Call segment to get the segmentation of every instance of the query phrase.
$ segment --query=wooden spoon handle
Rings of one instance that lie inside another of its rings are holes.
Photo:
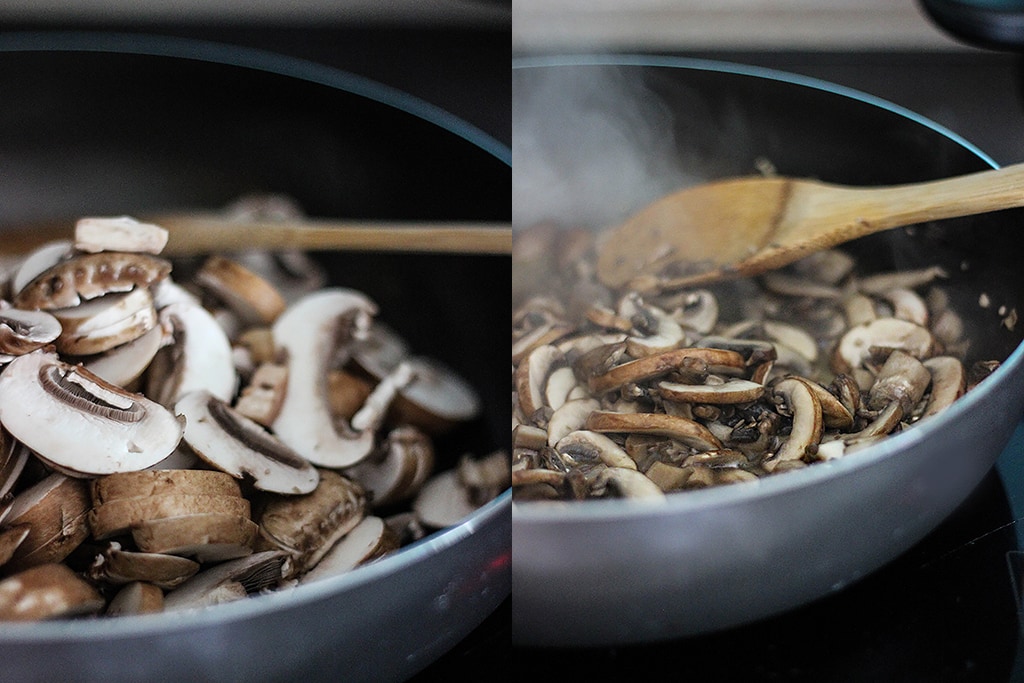
[[[373,221],[305,220],[301,222],[262,222],[227,220],[214,214],[181,213],[145,216],[139,218],[169,229],[169,239],[163,253],[170,257],[236,251],[241,248],[405,252],[505,255],[511,253],[512,235],[511,225],[498,223]],[[50,240],[72,238],[73,223],[40,225],[4,232],[0,241],[0,252],[7,254],[23,254]]]

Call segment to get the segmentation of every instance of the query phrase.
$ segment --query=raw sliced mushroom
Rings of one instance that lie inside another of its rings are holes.
[[[239,496],[202,494],[176,494],[165,494],[118,499],[106,502],[93,508],[89,515],[89,524],[94,539],[103,540],[117,535],[126,533],[143,522],[149,520],[205,513],[219,513],[242,517],[251,517],[251,506],[249,500]]]
[[[0,571],[10,561],[20,546],[25,540],[32,529],[31,525],[27,523],[16,524],[0,528]]]
[[[39,274],[20,289],[14,296],[13,302],[18,308],[51,310],[72,307],[107,294],[147,288],[166,277],[171,271],[170,261],[154,256],[140,253],[118,252],[101,252],[93,254],[81,254],[62,260]]]
[[[90,482],[91,501],[95,507],[115,500],[127,498],[144,498],[149,496],[185,494],[194,495],[216,495],[234,497],[241,497],[241,489],[236,479],[230,475],[221,471],[205,469],[165,469],[118,473],[96,478]]]
[[[189,557],[202,564],[237,558],[252,554],[259,531],[258,525],[247,517],[220,513],[197,513],[183,516],[144,520],[131,527],[132,539],[141,551],[152,553],[160,553]]]
[[[129,216],[118,217],[87,217],[77,220],[74,229],[74,248],[82,252],[93,253],[105,251],[142,252],[156,255],[160,253],[166,245],[169,235],[166,229],[157,225],[141,222]]]
[[[36,351],[13,360],[0,375],[0,422],[14,436],[47,462],[71,474],[100,475],[114,472],[143,469],[167,457],[179,443],[183,429],[176,417],[164,408],[140,395],[129,393],[100,379],[83,368],[69,365],[50,353]]]
[[[285,308],[288,303],[275,286],[239,262],[219,255],[214,255],[207,258],[195,276],[196,281],[201,287],[210,292],[238,315],[245,326],[272,324]]]
[[[60,335],[62,330],[61,323],[51,314],[44,311],[25,310],[9,307],[0,310],[0,354],[21,355],[40,348],[55,341]]]
[[[254,487],[260,490],[286,494],[300,494],[312,492],[319,482],[319,474],[311,464],[260,426],[205,390],[198,390],[183,395],[175,405],[175,413],[185,417],[184,441],[208,464],[239,479],[250,479]]]
[[[287,552],[288,558],[283,571],[284,578],[291,578],[315,566],[331,546],[362,520],[366,512],[366,495],[361,486],[350,479],[330,470],[321,470],[320,483],[312,493],[299,496],[276,496],[268,498],[261,507],[255,521],[260,525],[260,538],[257,542],[257,550],[273,549]]]
[[[90,531],[87,520],[91,505],[88,482],[58,473],[53,473],[18,494],[4,520],[5,526],[29,525],[30,531],[4,567],[5,572],[19,571],[32,566],[62,561],[87,539]]]
[[[348,421],[353,417],[373,391],[373,383],[369,380],[346,370],[341,369],[329,371],[327,378],[327,386],[326,390],[330,413],[336,417]]]
[[[238,378],[233,365],[231,343],[223,329],[206,309],[199,305],[181,302],[167,305],[159,313],[160,322],[171,342],[157,353],[149,368],[145,382],[145,395],[169,409],[187,392],[204,389],[223,401],[232,401],[237,390]]]
[[[88,569],[87,574],[92,580],[116,585],[140,581],[151,583],[163,589],[171,589],[180,585],[200,571],[200,564],[193,560],[175,555],[123,550],[119,542],[111,542],[95,559]]]
[[[165,611],[201,608],[246,597],[276,585],[282,578],[282,565],[287,555],[279,551],[265,551],[218,564],[199,572],[190,579],[165,595],[164,604]]]
[[[284,397],[287,380],[287,366],[270,362],[263,362],[258,365],[241,391],[234,407],[237,412],[265,427],[270,427],[279,413]]]
[[[0,581],[0,621],[32,621],[95,614],[101,611],[105,605],[104,599],[94,587],[63,564],[49,563],[24,570]]]
[[[356,465],[345,470],[346,475],[359,482],[367,493],[369,506],[377,508],[407,499],[420,489],[433,469],[435,458],[433,442],[423,431],[410,425],[402,425],[390,431],[374,454]]]
[[[58,320],[61,326],[61,332],[55,342],[58,352],[74,356],[82,356],[101,353],[136,339],[157,326],[158,318],[150,290],[142,287],[128,292],[109,294],[71,307],[51,309],[50,313]]]
[[[422,524],[432,529],[441,529],[458,524],[463,519],[474,512],[477,507],[471,499],[468,489],[460,484],[456,470],[445,470],[431,477],[422,487],[413,501],[413,510]]]
[[[11,278],[10,288],[12,297],[16,295],[29,283],[42,273],[74,254],[74,246],[72,240],[54,240],[35,249],[25,257]]]
[[[109,383],[126,388],[135,386],[136,381],[147,371],[157,353],[164,344],[164,332],[158,324],[140,337],[110,349],[99,355],[84,360],[83,364],[86,369]]]
[[[0,428],[0,500],[4,499],[19,482],[19,478],[29,460],[30,450],[14,438],[4,429]],[[0,513],[0,523],[5,517]]]
[[[387,526],[382,518],[370,515],[366,517],[332,548],[314,568],[299,577],[299,583],[303,584],[342,574],[375,560],[399,548],[399,540],[396,534]]]
[[[375,319],[362,338],[354,340],[350,345],[350,360],[367,374],[378,381],[393,371],[399,363],[411,356],[412,352],[407,342],[387,324]]]
[[[160,587],[150,583],[136,581],[124,585],[111,599],[104,613],[107,616],[119,616],[158,613],[163,611],[163,604],[164,592]]]
[[[348,340],[362,336],[376,310],[376,305],[359,291],[340,288],[331,288],[307,295],[290,305],[275,321],[273,328],[275,342],[285,354],[288,368],[288,380],[284,400],[271,429],[282,441],[314,465],[337,468],[348,467],[368,456],[374,446],[374,433],[369,430],[357,433],[344,421],[337,421],[331,413],[326,394],[327,369],[336,357],[338,340],[344,345]]]

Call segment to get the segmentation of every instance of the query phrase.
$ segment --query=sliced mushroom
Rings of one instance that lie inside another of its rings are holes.
[[[934,416],[947,408],[965,393],[967,385],[967,375],[966,370],[959,359],[949,356],[935,356],[924,361],[923,365],[931,375],[931,389],[929,398],[921,418]]]
[[[436,474],[427,480],[414,499],[412,508],[423,525],[432,529],[441,529],[458,524],[463,519],[475,511],[478,506],[471,500],[469,490],[461,484],[456,470],[446,470]]]
[[[257,550],[271,549],[284,551],[289,555],[283,573],[285,578],[295,577],[316,565],[330,547],[362,520],[366,512],[366,494],[358,483],[331,470],[321,470],[320,483],[312,493],[299,496],[273,496],[262,505],[256,519],[260,527],[260,538],[257,544]]]
[[[516,368],[514,378],[514,383],[519,398],[519,402],[524,414],[529,418],[545,405],[545,389],[550,375],[558,368],[564,366],[565,355],[557,346],[545,345],[536,348],[525,357]]]
[[[146,288],[167,276],[171,270],[170,262],[158,257],[140,253],[118,252],[102,252],[94,254],[82,254],[60,261],[35,277],[15,294],[13,302],[18,308],[51,310],[76,306],[83,302],[111,293],[128,292],[136,288]]]
[[[280,411],[272,426],[274,433],[286,444],[314,465],[339,468],[354,465],[370,453],[374,444],[374,433],[370,431],[355,432],[345,420],[338,421],[332,416],[326,394],[326,379],[328,367],[335,357],[339,338],[343,343],[363,335],[376,311],[376,305],[360,292],[339,288],[331,288],[307,295],[291,305],[278,317],[273,327],[275,341],[285,354],[289,378]]]
[[[314,568],[299,577],[299,583],[308,583],[344,573],[380,558],[398,549],[399,545],[398,537],[385,523],[382,518],[375,516],[367,516],[328,552]]]
[[[197,390],[183,395],[175,405],[175,412],[185,417],[184,441],[208,464],[239,479],[250,478],[256,489],[285,494],[300,494],[312,492],[319,482],[319,474],[311,464],[260,426],[205,390]]]
[[[79,251],[93,253],[105,251],[142,252],[156,255],[160,253],[166,245],[169,235],[166,229],[154,224],[140,222],[128,215],[118,217],[89,217],[78,219],[74,229],[74,247]]]
[[[564,456],[568,456],[577,462],[600,462],[610,467],[630,469],[637,469],[636,463],[627,452],[610,438],[598,432],[581,429],[564,436],[554,444],[555,451]]]
[[[157,353],[147,373],[145,384],[145,394],[161,405],[170,408],[187,392],[203,389],[223,401],[233,401],[239,379],[234,368],[230,341],[223,329],[206,309],[199,305],[180,302],[167,305],[159,312],[160,322],[171,342]]]
[[[164,494],[111,500],[93,508],[89,515],[89,525],[96,540],[102,540],[128,532],[134,527],[148,520],[206,513],[218,513],[241,517],[250,517],[251,509],[249,500],[242,497],[223,495],[199,494],[169,494]]]
[[[350,345],[350,361],[371,377],[379,380],[386,376],[411,355],[411,350],[406,340],[385,323],[375,319],[366,332],[365,337],[353,341]]]
[[[710,366],[729,367],[739,370],[745,368],[745,360],[739,352],[726,349],[706,347],[687,347],[650,355],[618,365],[603,373],[589,378],[588,388],[596,395],[617,389],[630,382],[639,383],[667,374],[675,370],[686,367],[688,358],[699,361],[705,369]]]
[[[10,288],[12,296],[16,295],[29,283],[42,273],[73,255],[74,247],[72,240],[54,240],[35,249],[26,256],[11,278]]]
[[[366,398],[363,404],[350,420],[351,427],[361,432],[376,431],[386,418],[389,410],[399,393],[417,378],[416,372],[408,361],[402,361],[394,370],[379,381]]]
[[[179,443],[183,428],[174,415],[161,406],[137,394],[132,394],[102,380],[83,368],[64,363],[52,354],[36,351],[13,360],[0,375],[0,421],[7,430],[47,462],[68,472],[89,475],[144,469],[167,457]]]
[[[374,385],[371,381],[353,373],[342,369],[343,370],[332,370],[328,373],[326,390],[330,413],[338,418],[349,421],[363,405],[372,392]]]
[[[0,530],[0,568],[7,564],[15,554],[19,547],[25,540],[32,529],[32,525],[25,523],[1,527]]]
[[[141,551],[152,553],[161,553],[192,558],[202,564],[237,558],[252,554],[259,531],[258,525],[246,516],[216,513],[197,513],[195,514],[141,521],[131,528],[132,539]]]
[[[820,442],[823,429],[823,421],[821,405],[815,393],[805,380],[793,377],[782,379],[773,386],[773,391],[783,402],[792,417],[792,430],[778,451],[772,457],[764,459],[763,466],[767,471],[772,472],[784,461],[801,460]]]
[[[19,355],[33,351],[53,342],[59,337],[62,330],[61,323],[51,314],[43,311],[24,310],[10,307],[0,310],[0,354]]]
[[[881,295],[896,288],[917,289],[933,282],[937,279],[943,279],[948,277],[948,273],[939,266],[930,266],[925,268],[901,271],[884,272],[862,277],[857,280],[857,288],[862,292],[872,295]]]
[[[237,261],[218,255],[214,255],[207,258],[195,276],[197,283],[227,305],[233,311],[237,314],[245,325],[272,324],[285,308],[287,303],[284,297],[273,284]]]
[[[5,525],[13,526],[24,524],[31,527],[27,537],[21,542],[4,569],[8,572],[18,571],[33,566],[62,561],[89,537],[87,515],[91,507],[88,484],[85,480],[73,478],[59,473],[53,473],[18,494],[14,499],[4,521]]]
[[[681,417],[658,413],[623,413],[604,411],[594,411],[588,418],[585,428],[597,432],[655,434],[671,437],[697,450],[714,450],[722,447],[721,443],[707,428],[696,421]]]
[[[107,294],[84,303],[65,308],[52,309],[50,313],[59,321],[62,329],[54,344],[59,352],[73,356],[81,356],[101,353],[136,339],[156,327],[158,320],[150,290],[142,287],[129,292]]]
[[[686,336],[682,327],[671,315],[656,307],[647,305],[636,296],[626,296],[620,303],[618,315],[633,322],[633,334],[627,340],[627,349],[631,356],[638,357],[658,353],[676,348],[685,342]]]
[[[105,601],[94,587],[63,564],[50,563],[30,568],[0,581],[0,621],[31,621],[94,614],[103,609]]]
[[[282,364],[264,362],[256,367],[248,381],[242,389],[234,407],[237,412],[261,425],[269,427],[277,417],[284,397],[287,380],[287,367]]]
[[[157,325],[140,337],[110,349],[97,356],[91,357],[84,361],[85,368],[99,377],[112,384],[125,388],[134,387],[136,383],[149,367],[157,353],[163,346],[165,338],[163,329]]]
[[[935,351],[935,341],[931,333],[925,328],[913,323],[895,318],[887,317],[853,327],[842,336],[832,357],[833,369],[839,373],[848,373],[857,368],[870,357],[873,348],[900,349],[913,356],[920,359],[929,357]]]
[[[149,496],[185,494],[194,495],[212,495],[241,497],[241,490],[236,479],[228,474],[217,470],[201,469],[165,469],[118,473],[96,478],[90,482],[91,501],[94,506],[99,506],[112,501],[125,498],[144,498]]]
[[[344,472],[366,489],[370,506],[377,508],[410,498],[420,489],[434,468],[435,457],[433,443],[429,436],[417,428],[410,425],[403,425],[391,430],[373,455]]]
[[[601,407],[600,402],[595,399],[587,398],[568,401],[552,413],[548,421],[547,431],[548,435],[547,441],[549,446],[553,446],[564,437],[571,433],[583,428],[590,414]]]
[[[925,300],[913,290],[902,287],[897,287],[881,293],[880,297],[889,302],[893,309],[893,317],[911,322],[926,328],[929,324],[929,311]]]
[[[666,381],[659,382],[657,386],[658,393],[667,400],[691,403],[724,404],[735,404],[748,403],[756,400],[766,391],[762,384],[746,380],[739,379],[725,382],[721,384],[708,384],[690,385]]]
[[[595,482],[595,488],[607,488],[612,490],[620,497],[649,502],[662,502],[666,499],[663,491],[650,479],[634,469],[614,467],[609,467],[600,471]]]
[[[279,551],[264,551],[241,558],[224,562],[199,572],[190,579],[165,595],[164,603],[165,611],[202,608],[246,597],[276,585],[282,578],[282,566],[287,555]]]
[[[14,438],[5,430],[0,427],[0,500],[4,499],[19,482],[19,478],[29,460],[30,450]],[[5,517],[0,513],[0,523]]]
[[[110,601],[104,613],[108,616],[119,616],[158,613],[163,611],[163,604],[164,592],[160,587],[153,584],[135,581],[124,585],[114,596]]]
[[[875,382],[868,395],[867,406],[870,410],[881,410],[892,402],[898,402],[904,415],[909,415],[921,400],[931,381],[931,374],[921,361],[911,355],[897,349],[890,354],[880,370]]]
[[[773,320],[765,320],[761,325],[769,338],[778,345],[784,346],[792,349],[808,362],[813,364],[818,359],[818,347],[815,338],[805,330],[795,325]]]
[[[95,559],[87,573],[92,580],[117,585],[140,581],[151,583],[163,589],[171,589],[183,583],[199,571],[200,564],[188,558],[166,554],[130,551],[124,550],[118,542],[111,542]]]

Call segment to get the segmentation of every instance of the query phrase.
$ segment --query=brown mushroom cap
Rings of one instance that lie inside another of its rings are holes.
[[[105,606],[105,601],[95,588],[63,564],[49,563],[27,569],[0,581],[0,621],[29,621],[98,613]]]
[[[250,500],[232,495],[186,494],[163,494],[139,497],[116,499],[94,507],[89,515],[89,522],[94,538],[100,540],[124,533],[146,520],[203,513],[222,513],[237,516],[250,517]]]
[[[247,517],[220,513],[198,513],[196,514],[162,518],[141,521],[130,529],[132,538],[141,551],[152,553],[161,553],[193,558],[200,563],[217,562],[244,556],[252,553],[259,530],[258,525]]]

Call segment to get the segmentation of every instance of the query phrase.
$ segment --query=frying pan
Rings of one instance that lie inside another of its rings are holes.
[[[983,292],[1009,309],[1021,310],[1020,212],[1015,210],[873,236],[847,246],[868,272],[941,265],[951,275],[945,283],[973,341],[968,360],[999,359],[1001,367],[941,416],[843,458],[756,481],[670,495],[664,505],[650,506],[627,500],[513,504],[513,639],[534,646],[601,646],[650,642],[713,632],[785,612],[847,587],[895,559],[951,514],[989,472],[1019,422],[1024,401],[1020,326],[1002,325],[998,314],[977,304]],[[513,63],[513,224],[517,230],[539,220],[606,226],[677,184],[755,172],[767,162],[781,174],[858,185],[887,184],[936,178],[996,166],[981,150],[932,121],[877,98],[820,81],[759,68],[683,58],[620,55],[522,58]],[[593,155],[586,153],[588,130],[604,142]],[[607,170],[615,168],[614,183],[604,185]],[[557,178],[556,193],[541,191]],[[640,181],[621,188],[633,176]]]
[[[165,209],[218,209],[244,195],[262,193],[289,195],[309,216],[441,220],[509,220],[510,150],[484,133],[428,103],[345,72],[265,52],[211,43],[137,35],[0,33],[0,223],[9,230],[28,220],[73,219],[82,215],[144,214]],[[234,680],[273,681],[403,680],[420,671],[472,631],[509,595],[510,492],[504,493],[455,526],[434,533],[395,554],[349,574],[201,612],[4,625],[0,629],[0,656],[5,680],[44,681]],[[379,304],[379,319],[390,324],[416,352],[443,361],[479,389],[486,414],[438,441],[439,467],[450,467],[465,453],[485,454],[507,446],[506,420],[495,407],[504,370],[497,351],[505,342],[506,310],[489,294],[510,280],[510,259],[499,257],[316,253],[332,284],[361,289]]]

